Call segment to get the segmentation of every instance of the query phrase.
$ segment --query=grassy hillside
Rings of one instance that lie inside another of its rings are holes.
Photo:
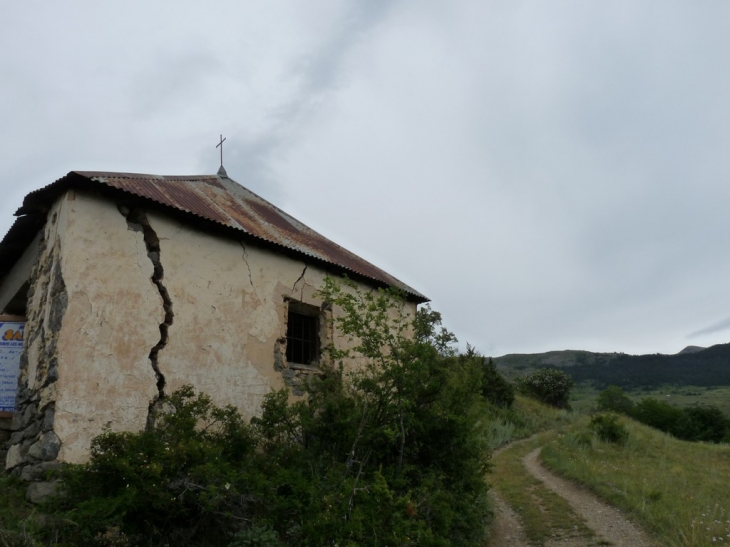
[[[685,408],[697,405],[709,405],[717,407],[725,414],[730,416],[730,386],[716,386],[704,387],[688,385],[678,386],[672,384],[653,388],[626,390],[626,394],[633,402],[638,402],[645,398],[652,398],[657,399],[679,408]],[[587,413],[596,409],[596,399],[600,391],[591,385],[584,384],[572,389],[570,400],[571,408],[579,413]]]
[[[728,545],[730,541],[730,490],[726,487],[730,481],[730,446],[681,441],[626,418],[622,419],[630,431],[626,445],[613,444],[600,441],[589,435],[586,417],[569,428],[542,449],[542,458],[546,464],[560,474],[584,484],[612,504],[625,509],[648,529],[653,531],[663,544],[674,547],[703,547],[713,545]]]

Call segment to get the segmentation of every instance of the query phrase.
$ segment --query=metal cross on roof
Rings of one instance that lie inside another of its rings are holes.
[[[223,165],[223,146],[222,148],[223,143],[226,139],[222,137],[222,133],[220,136],[220,141],[216,146],[216,148],[220,147],[220,156],[221,168]]]

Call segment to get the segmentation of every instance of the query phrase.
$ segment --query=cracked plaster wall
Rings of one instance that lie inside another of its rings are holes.
[[[149,364],[148,354],[159,338],[158,326],[164,319],[162,300],[151,279],[153,268],[141,233],[131,230],[113,202],[84,194],[77,194],[76,199],[70,203],[63,245],[63,267],[68,296],[68,304],[58,345],[59,377],[57,384],[56,421],[54,429],[61,440],[60,460],[72,462],[84,461],[92,438],[108,426],[112,431],[139,430],[145,427],[150,403],[157,393],[155,372]]]
[[[158,396],[158,377],[152,367],[150,353],[161,341],[160,325],[166,322],[165,307],[174,309],[174,321],[167,326],[167,339],[155,355],[156,365],[163,378],[163,391],[168,394],[186,383],[209,394],[217,405],[233,404],[248,418],[258,413],[265,393],[299,381],[281,360],[285,346],[288,299],[319,307],[323,303],[313,295],[326,276],[325,270],[250,244],[209,235],[156,212],[146,211],[145,220],[159,242],[159,252],[151,257],[143,233],[128,221],[129,213],[124,206],[90,194],[70,192],[56,204],[54,220],[46,226],[47,239],[55,241],[53,262],[62,273],[67,301],[60,329],[50,347],[58,368],[51,398],[55,414],[48,429],[58,438],[57,460],[78,463],[87,460],[90,441],[104,429],[136,431],[145,428],[151,407]],[[35,393],[49,377],[41,355],[49,354],[47,344],[40,349],[28,348],[26,369],[36,368]],[[31,345],[39,323],[32,313],[43,313],[48,322],[50,303],[34,294],[26,334]],[[164,272],[160,282],[170,299],[164,307],[160,288],[152,282],[154,257]],[[323,324],[323,343],[332,343],[331,325]],[[340,349],[349,343],[344,340],[333,340]]]
[[[148,218],[160,241],[161,259],[165,269],[165,285],[175,308],[175,323],[169,330],[168,346],[159,354],[159,366],[166,379],[166,389],[170,392],[187,383],[211,395],[217,405],[232,404],[247,418],[257,414],[265,394],[288,385],[295,388],[286,378],[291,372],[274,366],[277,351],[281,354],[285,343],[288,306],[287,301],[292,300],[319,307],[323,302],[314,296],[327,274],[324,270],[250,244],[216,237],[196,230],[159,214],[149,213]],[[323,323],[323,343],[332,342],[332,329]],[[344,342],[336,339],[336,343],[340,348]]]

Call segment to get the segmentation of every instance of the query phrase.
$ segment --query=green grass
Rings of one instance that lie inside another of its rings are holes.
[[[569,411],[553,408],[530,398],[517,394],[511,409],[494,409],[488,418],[490,422],[490,449],[496,449],[510,442],[528,437],[536,433],[563,426],[572,423],[575,419],[575,414]]]
[[[512,445],[493,458],[494,466],[489,480],[505,501],[521,518],[528,540],[535,545],[545,545],[548,540],[559,538],[569,538],[580,539],[585,546],[598,544],[597,539],[581,517],[575,514],[566,501],[543,485],[543,483],[529,474],[522,463],[524,456],[545,442],[553,434],[548,433],[523,442]]]
[[[25,500],[25,492],[27,485],[16,478],[0,473],[0,547],[30,547],[37,544],[33,538],[37,536],[40,528],[39,517],[33,505]]]
[[[629,430],[628,442],[623,446],[601,442],[594,438],[587,443],[588,418],[582,418],[544,446],[541,456],[546,465],[562,475],[585,484],[608,502],[627,511],[648,530],[652,531],[665,545],[673,547],[705,547],[730,544],[730,446],[680,441],[660,432],[626,418],[621,418]]]
[[[579,538],[587,545],[594,545],[595,538],[582,519],[574,513],[566,501],[555,494],[527,472],[522,463],[522,457],[543,443],[554,433],[544,433],[526,441],[518,442],[506,447],[492,459],[493,468],[487,480],[519,515],[524,524],[527,537],[534,545],[545,545],[546,541],[559,537]],[[511,409],[499,411],[491,426],[492,444],[496,448],[512,441],[557,428],[563,428],[576,420],[575,413],[550,407],[527,397],[518,394]]]
[[[654,398],[680,408],[684,408],[694,405],[713,405],[730,417],[730,386],[699,387],[695,386],[663,386],[658,388],[649,390],[637,390],[625,391],[627,396],[636,402],[648,397]],[[570,399],[570,403],[573,410],[579,413],[588,413],[595,409],[597,396],[601,392],[590,385],[582,384],[573,389]]]
[[[730,416],[730,386],[699,387],[695,386],[665,386],[651,391],[633,391],[628,393],[629,397],[636,401],[646,397],[653,397],[661,400],[679,408],[683,408],[697,404],[702,405],[713,405],[717,407],[725,414]]]

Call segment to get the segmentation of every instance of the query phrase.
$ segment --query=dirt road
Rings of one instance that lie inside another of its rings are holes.
[[[541,481],[550,489],[565,499],[576,513],[585,519],[587,525],[598,536],[594,545],[611,545],[615,547],[653,547],[657,545],[648,535],[635,524],[630,521],[617,509],[604,503],[587,490],[554,474],[543,466],[539,460],[540,447],[527,454],[522,461],[529,473]],[[518,516],[493,490],[492,494],[497,512],[490,547],[530,547]],[[586,547],[584,539],[568,538],[560,538],[547,541],[546,547]]]

